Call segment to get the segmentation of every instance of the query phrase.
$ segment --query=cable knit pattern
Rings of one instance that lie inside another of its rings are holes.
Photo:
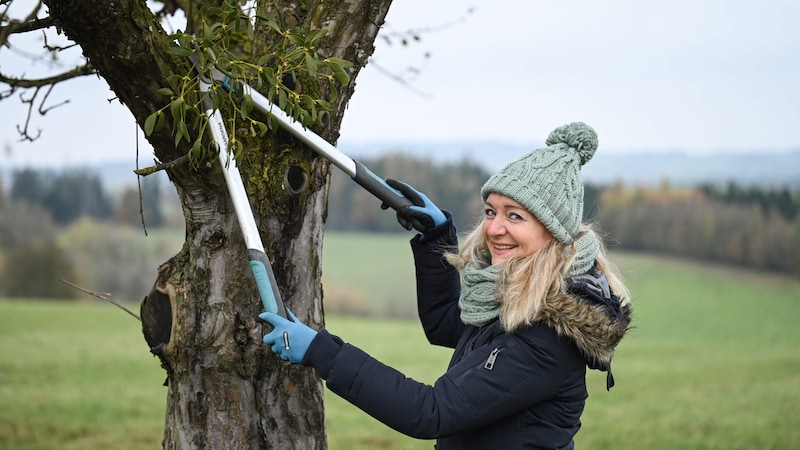
[[[596,235],[592,232],[588,232],[581,235],[574,243],[574,250],[576,255],[571,264],[567,274],[568,277],[584,274],[590,270],[593,266],[596,258],[600,251],[600,244]]]
[[[548,146],[531,152],[508,165],[488,180],[481,189],[481,194],[484,201],[492,191],[512,198],[536,216],[539,221],[548,229],[559,242],[571,243],[578,232],[583,216],[583,201],[584,189],[580,171],[582,166],[592,158],[598,146],[597,135],[592,128],[581,122],[574,122],[558,128],[549,134],[546,142]]]
[[[461,312],[461,319],[464,323],[479,326],[485,325],[499,316],[500,304],[495,295],[496,282],[503,269],[504,265],[497,265],[481,268],[470,262],[465,268],[463,274],[461,296],[459,300],[459,305]]]

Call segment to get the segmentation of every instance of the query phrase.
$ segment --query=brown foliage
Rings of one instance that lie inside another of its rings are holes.
[[[699,190],[693,188],[671,189],[666,184],[657,189],[646,187],[628,187],[617,185],[602,192],[600,211],[597,220],[609,234],[609,244],[625,249],[664,253],[702,259],[720,261],[761,269],[800,274],[800,221],[797,217],[792,221],[773,211],[765,211],[756,204],[732,204],[709,198]]]

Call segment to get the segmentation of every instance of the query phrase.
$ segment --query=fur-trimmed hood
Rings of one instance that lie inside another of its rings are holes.
[[[630,328],[631,318],[631,310],[630,303],[622,304],[619,299],[608,291],[607,285],[599,289],[598,284],[603,284],[605,276],[595,271],[592,276],[579,279],[569,280],[567,292],[549,297],[537,315],[537,320],[553,328],[561,335],[571,338],[583,355],[587,358],[588,366],[593,369],[598,369],[609,373],[609,385],[614,385],[610,373],[611,361],[616,347]],[[600,283],[596,283],[591,279],[599,277]]]

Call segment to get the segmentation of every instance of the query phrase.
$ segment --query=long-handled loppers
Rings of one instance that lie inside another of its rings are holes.
[[[234,158],[230,157],[228,151],[229,138],[220,111],[213,108],[210,98],[206,97],[204,101],[204,106],[208,119],[213,138],[219,150],[219,160],[223,170],[225,180],[248,251],[249,264],[252,270],[265,311],[280,314],[284,319],[288,317],[277,286],[269,259],[265,252],[241,177]],[[201,76],[200,83],[201,90],[207,92],[211,86],[211,82],[205,76]]]
[[[402,213],[413,204],[402,193],[388,185],[385,181],[369,170],[364,164],[349,157],[324,139],[289,116],[260,93],[245,83],[241,83],[243,94],[250,97],[259,111],[275,118],[281,127],[285,129],[316,152],[329,160],[335,165],[342,170],[356,182],[383,202],[384,205]],[[231,90],[231,78],[217,68],[212,68],[210,76],[216,82],[227,90]]]
[[[234,159],[228,155],[228,136],[220,112],[213,108],[210,98],[206,97],[204,103],[213,137],[219,149],[219,159],[223,169],[226,181],[247,246],[250,263],[265,310],[287,317],[286,311],[277,288],[269,260],[264,250],[242,181]],[[369,192],[382,201],[383,205],[401,213],[414,204],[400,192],[393,188],[372,172],[363,164],[349,157],[311,130],[304,127],[258,92],[243,82],[241,86],[243,94],[250,97],[259,111],[275,118],[281,126],[316,152],[328,159]],[[212,68],[209,74],[201,74],[200,86],[202,91],[208,92],[214,81],[228,91],[231,91],[231,78],[217,68]],[[190,57],[198,70],[196,57]]]

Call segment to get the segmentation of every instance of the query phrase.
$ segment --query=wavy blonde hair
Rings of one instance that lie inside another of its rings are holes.
[[[578,234],[571,244],[565,244],[553,239],[531,255],[513,258],[507,261],[495,287],[495,295],[501,306],[499,319],[504,329],[509,332],[532,323],[536,320],[538,312],[547,301],[566,291],[566,275],[575,255],[574,242],[585,233],[592,233],[600,244],[600,252],[596,258],[598,270],[606,276],[611,290],[624,305],[630,302],[629,293],[616,266],[608,257],[606,249],[592,224],[582,224]],[[490,266],[490,253],[481,222],[467,237],[458,252],[446,252],[443,257],[461,273],[470,262],[481,268]]]

